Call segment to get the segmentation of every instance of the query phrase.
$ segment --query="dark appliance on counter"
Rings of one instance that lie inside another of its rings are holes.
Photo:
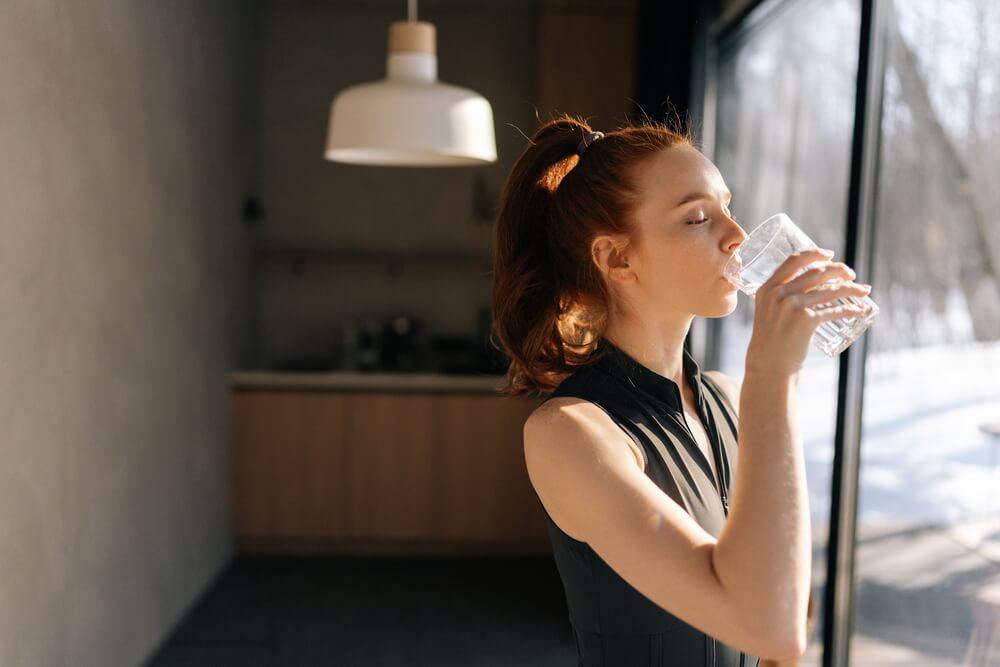
[[[346,320],[342,325],[339,355],[339,370],[393,372],[431,372],[472,375],[492,374],[501,375],[505,372],[510,359],[490,341],[492,326],[489,308],[483,305],[477,313],[477,326],[475,335],[431,334],[421,320],[409,314],[401,313],[382,319],[371,316]]]
[[[341,330],[341,346],[339,352],[340,369],[364,372],[416,372],[428,369],[428,337],[420,320],[407,314],[402,313],[383,319],[371,316],[345,320]]]
[[[378,319],[373,317],[363,317],[356,319],[349,319],[344,322],[341,332],[341,346],[339,356],[339,365],[341,370],[360,371],[370,371],[379,370],[381,366],[382,325]]]
[[[399,314],[388,319],[383,326],[381,351],[382,367],[385,371],[410,372],[425,370],[428,345],[428,339],[421,322],[414,317],[404,314]]]

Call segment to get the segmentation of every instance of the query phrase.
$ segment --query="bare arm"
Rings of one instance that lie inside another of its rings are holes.
[[[731,511],[713,552],[715,569],[723,587],[734,599],[737,607],[745,609],[758,608],[760,624],[774,624],[775,630],[759,626],[756,631],[783,637],[791,652],[804,653],[807,637],[807,609],[811,580],[811,532],[806,481],[795,394],[798,376],[759,373],[747,368],[740,395],[739,460],[731,492]]]
[[[759,599],[753,595],[767,586],[752,580],[753,570],[741,571],[739,558],[769,572],[771,586],[775,586],[780,567],[763,568],[758,564],[771,561],[780,550],[786,564],[791,561],[788,548],[755,540],[748,544],[739,542],[753,531],[745,528],[732,534],[725,553],[717,554],[718,542],[643,473],[630,449],[629,438],[597,405],[578,399],[556,397],[537,409],[524,425],[524,445],[529,477],[545,508],[560,527],[590,545],[620,576],[662,608],[728,645],[753,654],[771,658],[788,659],[799,657],[798,619],[786,618],[773,588]],[[750,507],[735,515],[735,495],[733,519],[750,524],[771,504],[743,500]],[[750,456],[750,465],[767,465],[771,455]],[[738,549],[749,550],[732,558]]]
[[[704,375],[716,380],[738,413],[741,397],[742,385],[721,371],[715,370],[704,371]],[[815,627],[817,611],[812,590],[810,589],[808,599],[806,625],[806,641],[810,637]],[[797,663],[793,661],[780,661],[765,659],[761,661],[761,667],[789,667]]]
[[[733,482],[731,511],[713,552],[714,565],[722,586],[738,607],[749,610],[756,602],[761,610],[758,632],[769,633],[764,624],[772,624],[796,658],[805,650],[811,573],[811,532],[806,481],[795,394],[799,374],[817,325],[835,318],[859,316],[863,308],[835,303],[836,295],[865,294],[864,286],[848,283],[855,275],[844,263],[827,261],[834,252],[811,247],[791,253],[754,295],[754,328],[747,350],[745,372],[740,398],[739,461]],[[834,277],[843,283],[831,289],[816,289]]]

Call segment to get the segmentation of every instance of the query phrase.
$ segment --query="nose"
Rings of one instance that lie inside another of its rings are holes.
[[[739,248],[748,237],[748,234],[733,220],[733,225],[735,228],[735,232],[738,237],[734,240],[730,240],[726,246],[727,251],[731,254]]]

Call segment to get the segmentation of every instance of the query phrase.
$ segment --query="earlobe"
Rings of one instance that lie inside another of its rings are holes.
[[[614,263],[613,267],[616,273],[617,278],[623,282],[636,282],[637,276],[628,256],[621,251],[617,249],[614,252]]]
[[[622,282],[631,282],[633,274],[628,264],[624,263],[623,265],[614,267],[612,271],[615,277]]]

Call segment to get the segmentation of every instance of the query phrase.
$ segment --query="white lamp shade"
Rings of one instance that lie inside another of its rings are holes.
[[[473,91],[446,84],[385,79],[379,82],[356,85],[343,90],[334,100],[331,107],[325,157],[331,160],[359,164],[412,166],[446,166],[483,164],[497,161],[492,108],[487,100]]]
[[[380,81],[350,86],[339,93],[331,104],[325,155],[328,160],[358,164],[397,166],[454,166],[490,163],[497,160],[492,107],[486,99],[473,91],[437,81],[437,64],[433,24],[411,21],[392,24],[390,35],[390,49],[387,59],[387,77]]]

